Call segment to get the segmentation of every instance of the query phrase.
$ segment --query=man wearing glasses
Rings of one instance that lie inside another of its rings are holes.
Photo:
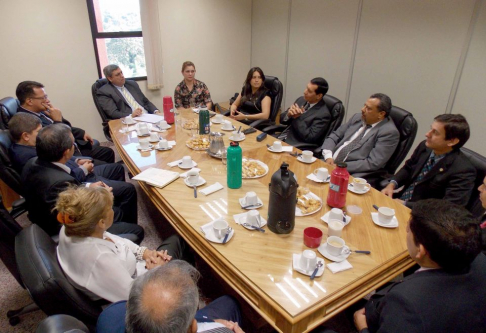
[[[114,162],[114,154],[113,150],[107,147],[101,147],[98,142],[92,139],[92,137],[81,128],[72,127],[69,121],[63,118],[61,111],[53,106],[46,93],[43,84],[33,81],[24,81],[18,84],[16,91],[16,95],[20,103],[20,106],[17,111],[30,113],[40,118],[43,127],[56,123],[63,123],[69,126],[76,141],[75,154],[77,156],[83,155],[91,157],[95,160],[95,165]]]

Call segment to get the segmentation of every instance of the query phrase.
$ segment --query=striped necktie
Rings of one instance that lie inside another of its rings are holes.
[[[339,163],[344,161],[349,153],[357,146],[360,141],[364,136],[367,130],[373,126],[366,124],[360,134],[352,141],[347,145],[341,149],[338,155],[335,160],[335,163]]]
[[[431,154],[429,158],[422,169],[420,173],[417,177],[415,181],[405,190],[400,198],[400,199],[404,201],[408,201],[412,198],[414,190],[415,185],[418,183],[422,180],[433,167],[435,164],[435,155]]]
[[[132,111],[137,109],[138,108],[142,109],[143,111],[143,108],[133,97],[124,86],[123,88],[122,86],[121,91],[123,96],[132,109]]]

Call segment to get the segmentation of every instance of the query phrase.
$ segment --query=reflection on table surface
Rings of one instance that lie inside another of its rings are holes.
[[[123,126],[119,120],[110,121],[110,128],[115,145],[129,169],[134,175],[149,167],[156,167],[181,172],[186,171],[166,164],[189,154],[197,164],[206,183],[200,189],[218,182],[224,185],[223,189],[207,196],[200,194],[194,199],[193,189],[184,184],[183,179],[179,179],[162,189],[141,184],[153,202],[178,231],[208,264],[274,327],[284,332],[301,332],[310,330],[411,266],[413,262],[408,256],[406,246],[406,224],[410,215],[409,209],[373,189],[367,193],[359,195],[347,191],[347,205],[356,205],[362,208],[362,213],[358,215],[348,214],[353,219],[343,230],[343,238],[351,250],[371,250],[371,255],[352,253],[347,259],[354,268],[334,274],[327,267],[322,275],[311,282],[309,277],[292,270],[292,255],[301,253],[307,248],[303,243],[303,229],[313,225],[324,232],[323,243],[327,237],[327,225],[320,218],[331,209],[326,203],[329,185],[312,181],[306,178],[318,167],[325,167],[332,171],[332,167],[320,160],[310,164],[304,164],[288,153],[273,153],[267,150],[266,144],[271,144],[277,139],[268,136],[262,143],[255,140],[259,132],[247,135],[244,141],[240,142],[244,157],[260,160],[268,166],[269,172],[263,177],[255,179],[244,179],[241,189],[228,189],[226,185],[226,166],[218,159],[211,157],[204,151],[193,151],[184,144],[194,134],[189,130],[183,129],[183,125],[192,119],[197,120],[197,115],[190,110],[182,110],[176,117],[176,123],[168,130],[159,134],[163,138],[176,141],[176,146],[172,150],[142,152],[136,149],[138,138],[135,130],[125,134],[119,131]],[[264,204],[258,211],[267,219],[270,178],[285,160],[297,177],[299,185],[307,188],[323,200],[323,207],[312,215],[296,218],[294,231],[288,235],[277,235],[265,228],[266,232],[251,231],[235,223],[233,216],[244,212],[238,200],[249,191],[255,191]],[[224,217],[235,230],[234,237],[225,245],[208,242],[199,227],[218,217]],[[400,225],[396,228],[385,228],[375,225],[372,220],[373,205],[393,207]],[[211,124],[211,131],[224,132],[225,147],[229,145],[230,132],[221,130],[221,125]],[[241,124],[232,120],[237,129]],[[315,249],[319,259],[324,257]],[[324,258],[326,264],[333,263]],[[249,126],[243,125],[242,130]]]

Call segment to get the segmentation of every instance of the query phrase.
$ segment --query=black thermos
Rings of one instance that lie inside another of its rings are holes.
[[[293,173],[288,169],[289,165],[283,161],[279,171],[278,169],[272,176],[269,186],[269,191],[268,226],[271,231],[277,234],[288,234],[294,229],[295,223],[295,212],[297,196],[296,197],[298,185]]]

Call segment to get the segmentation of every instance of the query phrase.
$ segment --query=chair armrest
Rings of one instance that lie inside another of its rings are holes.
[[[273,125],[275,125],[275,123],[268,119],[260,119],[255,121],[248,125],[255,128],[256,128],[260,130],[263,128]]]
[[[269,126],[262,129],[262,133],[263,132],[270,134],[270,135],[280,131],[280,132],[286,129],[288,127],[285,125],[271,125],[273,126]]]
[[[27,211],[25,198],[20,198],[12,203],[12,208],[10,212],[10,215],[15,219],[19,216],[23,214]]]

